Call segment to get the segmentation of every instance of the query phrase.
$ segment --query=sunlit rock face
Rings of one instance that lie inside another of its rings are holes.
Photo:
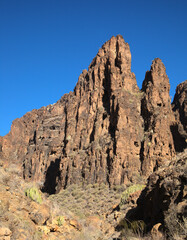
[[[164,65],[159,58],[152,62],[151,70],[147,71],[141,92],[137,85],[135,75],[131,71],[131,55],[129,46],[121,35],[112,38],[103,45],[87,70],[83,70],[73,92],[66,94],[56,103],[28,113],[13,122],[10,133],[0,139],[0,154],[4,161],[17,163],[22,169],[23,177],[28,180],[40,181],[43,185],[43,192],[54,193],[67,186],[74,183],[86,184],[91,183],[105,183],[111,185],[138,181],[140,175],[147,176],[175,154],[174,134],[171,127],[182,123],[185,129],[183,118],[176,118],[172,110],[169,95],[169,82]],[[178,116],[186,112],[186,107],[182,108],[175,103]]]
[[[145,174],[157,169],[165,160],[170,158],[175,155],[175,152],[171,127],[175,120],[173,112],[172,112],[170,95],[169,94],[170,86],[168,77],[166,74],[165,66],[159,58],[153,60],[150,71],[147,71],[143,82],[142,91],[144,92],[144,96],[142,100],[142,115],[144,119],[144,140],[142,143],[142,159],[143,163],[142,170]]]

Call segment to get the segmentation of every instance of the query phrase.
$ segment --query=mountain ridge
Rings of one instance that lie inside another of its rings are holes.
[[[9,162],[15,162],[21,167],[24,179],[43,182],[43,191],[52,194],[74,183],[87,184],[92,183],[105,183],[111,185],[125,184],[129,182],[136,182],[140,176],[146,177],[162,165],[165,159],[171,159],[178,150],[182,151],[186,146],[184,122],[181,117],[186,110],[181,108],[183,99],[179,105],[176,99],[172,106],[169,94],[170,87],[164,64],[159,58],[153,60],[150,71],[147,72],[140,91],[137,85],[135,75],[131,70],[131,55],[129,45],[124,41],[123,36],[119,35],[112,38],[103,45],[89,66],[88,70],[83,70],[73,91],[65,95],[56,103],[25,114],[22,118],[14,120],[10,132],[4,137],[0,137],[1,157]],[[180,141],[180,148],[175,141],[175,135]]]

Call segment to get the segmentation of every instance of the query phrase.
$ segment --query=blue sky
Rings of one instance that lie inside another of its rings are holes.
[[[159,0],[155,1],[141,0],[132,0],[114,1],[108,0],[82,1],[69,0],[71,1],[59,0],[0,0],[0,120],[0,135],[3,136],[9,132],[11,124],[14,119],[22,116],[27,112],[55,102],[63,95],[74,89],[79,76],[83,69],[87,69],[90,63],[97,53],[102,44],[113,36],[120,34],[124,37],[125,41],[129,43],[132,55],[132,70],[136,76],[137,82],[140,88],[146,71],[150,69],[152,60],[157,57],[161,58],[166,67],[166,71],[170,79],[171,89],[170,95],[173,96],[177,85],[187,79],[187,0]]]

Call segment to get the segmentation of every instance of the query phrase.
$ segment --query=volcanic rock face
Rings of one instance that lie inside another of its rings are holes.
[[[173,106],[173,110],[175,113],[176,121],[174,125],[171,128],[172,131],[175,139],[176,139],[175,143],[175,147],[177,151],[182,152],[187,146],[187,79],[186,81],[178,85],[176,91],[175,97],[172,106]]]
[[[147,175],[163,163],[164,159],[171,159],[175,152],[171,128],[175,122],[175,118],[171,108],[169,93],[169,81],[163,64],[160,59],[155,59],[150,70],[146,75],[141,92],[137,86],[135,76],[131,71],[131,55],[129,46],[119,34],[117,37],[113,37],[103,45],[87,70],[83,71],[73,92],[66,94],[56,103],[28,113],[21,118],[13,122],[10,133],[0,139],[1,151],[1,157],[7,161],[16,162],[22,167],[24,178],[44,182],[43,190],[49,193],[54,193],[61,188],[73,183],[106,183],[110,185],[121,184],[136,180],[142,174]]]
[[[176,92],[173,104],[174,111],[177,111],[181,122],[185,131],[187,131],[187,79],[186,81],[182,83],[177,86]]]
[[[159,170],[150,175],[147,185],[145,189],[141,194],[138,201],[138,207],[132,211],[132,210],[128,213],[126,217],[130,219],[143,219],[148,226],[148,229],[151,229],[155,224],[160,223],[164,224],[168,229],[171,225],[176,226],[182,224],[183,218],[187,218],[187,184],[187,151],[183,151],[185,152],[179,154],[174,158],[172,162],[169,162],[161,167]],[[179,230],[174,227],[173,231],[177,232]],[[179,237],[175,239],[180,239]],[[168,218],[173,217],[170,219]]]
[[[145,123],[144,128],[145,132],[145,136],[144,140],[142,144],[142,151],[143,165],[142,170],[146,172],[151,172],[148,170],[153,170],[162,164],[164,160],[171,156],[175,155],[175,148],[174,150],[173,140],[170,127],[174,121],[174,115],[172,111],[169,93],[170,87],[168,76],[166,74],[165,67],[161,60],[157,58],[152,62],[151,70],[146,73],[145,79],[143,83],[142,89],[145,93],[142,102],[142,114]]]

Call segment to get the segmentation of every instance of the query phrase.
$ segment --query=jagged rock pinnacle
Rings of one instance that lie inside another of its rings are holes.
[[[164,66],[160,59],[155,59],[152,64],[151,71],[147,71],[141,92],[137,86],[135,75],[131,71],[131,55],[129,46],[121,35],[112,38],[103,45],[87,70],[83,71],[73,92],[66,94],[56,103],[28,113],[13,122],[10,133],[4,137],[0,139],[0,156],[10,162],[16,162],[22,169],[24,179],[43,182],[43,191],[52,194],[71,184],[104,183],[111,185],[124,184],[131,182],[137,182],[141,175],[147,175],[163,164],[164,159],[170,159],[175,153],[175,146],[171,127],[175,121],[170,102],[169,91],[169,80],[166,74]]]
[[[169,81],[164,64],[162,63],[161,59],[157,58],[153,60],[150,71],[147,71],[143,82],[142,89],[145,93],[142,101],[142,115],[144,119],[144,130],[146,134],[144,139],[143,144],[144,153],[142,154],[143,168],[145,172],[149,172],[152,171],[162,165],[164,160],[170,158],[175,155],[175,152],[173,138],[171,130],[171,127],[174,121],[174,115],[171,108],[171,101],[169,93],[170,87]]]
[[[147,99],[147,107],[149,112],[153,111],[158,108],[158,106],[162,107],[167,109],[168,107],[171,103],[170,95],[169,94],[170,86],[168,76],[167,76],[165,67],[161,60],[162,59],[157,58],[153,60],[150,71],[146,71],[146,75],[142,85],[142,90],[146,93]]]
[[[124,40],[122,36],[118,35],[117,37],[113,37],[103,45],[96,56],[93,60],[88,69],[88,71],[84,70],[82,74],[80,75],[79,80],[76,86],[75,91],[76,95],[85,92],[100,88],[110,86],[112,92],[113,91],[123,87],[127,90],[133,91],[138,89],[135,76],[131,71],[131,55],[129,45]]]

